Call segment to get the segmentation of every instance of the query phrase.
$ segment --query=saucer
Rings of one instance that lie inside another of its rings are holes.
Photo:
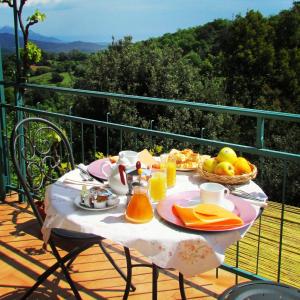
[[[81,202],[81,197],[79,196],[77,196],[74,200],[75,205],[80,208],[85,210],[92,211],[104,211],[112,209],[118,206],[120,202],[120,200],[119,198],[115,198],[115,201],[113,202],[108,203],[108,201],[105,201],[105,205],[106,206],[97,208],[93,207],[87,206]]]

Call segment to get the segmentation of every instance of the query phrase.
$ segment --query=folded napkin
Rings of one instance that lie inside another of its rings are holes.
[[[78,169],[76,169],[71,171],[61,178],[60,182],[61,181],[66,184],[78,185],[97,186],[102,186],[103,184],[98,181],[94,179],[90,181],[91,180],[83,180],[82,176],[80,174],[80,170]]]
[[[80,185],[95,186],[103,186],[103,184],[98,181],[94,180],[93,181],[75,180],[68,178],[67,178],[63,180],[63,183],[68,184]]]
[[[174,215],[178,217],[187,227],[193,227],[201,229],[228,229],[238,227],[244,224],[242,219],[233,213],[217,205],[213,204],[199,204],[195,206],[191,207],[183,207],[179,205],[174,204],[172,208]]]

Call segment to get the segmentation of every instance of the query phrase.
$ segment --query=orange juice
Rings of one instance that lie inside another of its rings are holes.
[[[147,192],[147,188],[137,186],[137,187],[134,188],[133,194],[127,207],[125,216],[128,221],[135,223],[145,223],[150,221],[153,217],[153,213],[152,206],[148,197]]]
[[[153,173],[152,176],[149,181],[150,185],[150,194],[151,198],[155,201],[160,201],[164,199],[165,199],[166,195],[167,184],[166,173],[164,172],[155,172],[157,173]]]
[[[167,162],[166,166],[167,178],[167,187],[173,187],[175,185],[176,181],[176,162],[172,160],[169,159]]]
[[[161,170],[165,170],[166,168],[166,166],[168,158],[168,154],[161,154],[160,157],[160,168]]]

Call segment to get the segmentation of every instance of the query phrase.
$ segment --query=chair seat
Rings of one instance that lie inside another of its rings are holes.
[[[54,228],[56,229],[52,229],[52,234],[59,237],[73,239],[90,239],[101,240],[104,239],[99,236],[93,234],[83,233],[73,231],[62,229]]]
[[[299,300],[300,298],[300,290],[290,286],[274,282],[263,281],[257,280],[259,281],[252,281],[244,283],[239,284],[228,289],[223,292],[218,298],[218,300],[246,300],[244,299],[255,300]]]

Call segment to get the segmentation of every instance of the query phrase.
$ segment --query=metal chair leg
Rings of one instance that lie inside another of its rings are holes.
[[[152,300],[157,300],[157,282],[159,274],[159,272],[158,267],[154,264],[152,264]]]
[[[77,288],[76,287],[74,282],[71,278],[69,273],[65,265],[64,264],[60,264],[60,268],[61,267],[65,277],[69,284],[73,292],[76,299],[80,300],[82,299],[79,293]]]
[[[70,252],[65,256],[61,258],[58,253],[55,247],[49,242],[50,245],[52,249],[53,253],[57,260],[57,262],[50,267],[43,273],[39,276],[34,285],[28,290],[26,292],[21,298],[22,299],[27,299],[38,286],[40,285],[52,274],[60,267],[64,266],[64,268],[66,268],[64,264],[68,261],[73,259],[73,258],[78,256],[82,251],[86,250],[86,247],[82,248],[77,248]],[[74,291],[70,283],[71,281],[74,288],[74,286],[75,286],[71,278],[67,275],[70,279],[70,282],[66,276],[66,278],[72,289],[76,298],[81,299],[76,287],[75,288],[76,291]],[[63,271],[65,276],[66,275],[65,271]],[[68,273],[67,269],[65,269],[67,272]]]
[[[111,256],[107,251],[105,247],[103,245],[101,241],[100,240],[99,245],[102,251],[107,258],[115,269],[126,282],[127,283],[128,279],[128,275],[127,273],[127,277],[115,262]],[[130,290],[135,292],[136,288],[131,282],[131,278],[130,280]],[[129,256],[130,261],[131,259],[130,252],[128,254]],[[124,246],[124,250],[126,256],[126,249]],[[128,262],[127,264],[127,269],[128,267]],[[128,251],[130,250],[127,247]],[[127,256],[126,259],[127,261]]]
[[[77,256],[75,256],[71,259],[70,259],[66,265],[67,268],[69,269],[71,265],[75,260]]]
[[[132,285],[131,283],[132,279],[132,270],[133,266],[132,265],[130,252],[128,248],[126,247],[124,247],[124,249],[126,260],[127,269],[126,286],[125,291],[123,296],[123,300],[127,300],[129,295],[130,289],[130,288]],[[134,287],[133,291],[136,289],[133,285],[133,287]]]
[[[182,273],[179,273],[179,285],[181,297],[182,300],[186,300],[185,290],[184,287],[184,278]]]

